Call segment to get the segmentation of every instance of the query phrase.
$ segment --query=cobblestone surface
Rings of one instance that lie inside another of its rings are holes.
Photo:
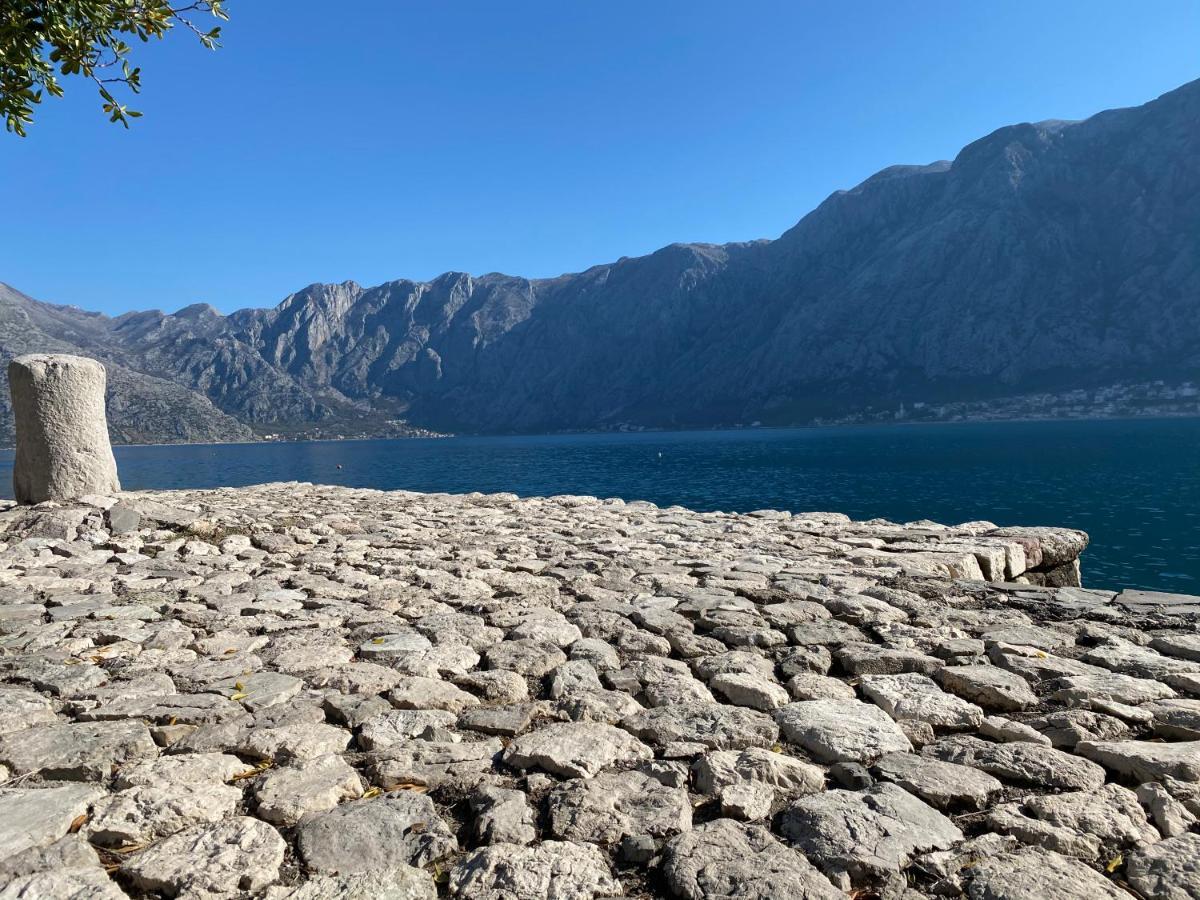
[[[1200,597],[1081,589],[1078,560],[1087,536],[1059,529],[850,521],[837,513],[708,513],[581,497],[449,496],[281,484],[236,490],[128,493],[73,505],[0,509],[0,898],[239,897],[347,898],[834,897],[1196,897],[1200,808]]]

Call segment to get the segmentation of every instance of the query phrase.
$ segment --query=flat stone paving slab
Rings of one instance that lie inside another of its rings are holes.
[[[616,763],[626,764],[652,759],[652,751],[628,732],[609,725],[597,723],[560,723],[549,725],[512,742],[503,754],[505,763],[517,769],[539,768],[557,775],[570,778],[587,778]]]
[[[1094,869],[1081,862],[1055,852],[1029,846],[1014,852],[981,860],[965,870],[966,896],[972,900],[1031,900],[1054,897],[1058,900],[1128,900],[1129,895]]]
[[[450,873],[449,895],[467,900],[539,900],[554,897],[588,899],[620,896],[621,886],[612,874],[606,856],[594,845],[546,840],[536,847],[499,844],[476,850],[462,858]]]
[[[916,853],[948,849],[965,837],[951,820],[899,786],[892,784],[880,784],[863,791],[832,790],[802,798],[788,808],[782,818],[781,831],[813,862],[839,881],[848,876],[852,884],[865,884],[871,879],[904,869]]]
[[[105,795],[103,789],[92,785],[64,784],[65,785],[30,788],[11,788],[0,790],[0,861],[28,849],[46,846],[67,834],[76,820],[86,815],[92,803]]]
[[[845,896],[800,853],[788,847],[762,825],[738,823],[728,819],[719,819],[701,826],[668,842],[664,855],[664,876],[673,895],[691,900],[714,900],[733,896],[762,900],[772,898],[795,897],[811,900],[839,900]]]
[[[394,791],[372,799],[354,800],[305,821],[297,831],[297,846],[301,857],[310,870],[328,874],[360,873],[396,865],[425,866],[450,854],[458,848],[457,841],[429,798],[413,791]]]
[[[793,703],[778,710],[776,716],[784,736],[824,762],[846,762],[869,763],[888,753],[912,751],[912,745],[903,732],[885,712],[877,707],[854,700],[812,700]]]
[[[1200,614],[1200,596],[1183,594],[1137,590],[1125,590],[1118,594],[1114,601],[1118,605],[1130,610],[1139,611],[1160,611],[1175,615],[1191,615]]]
[[[1200,835],[1189,833],[1170,838],[1157,843],[1132,855],[1127,865],[1126,876],[1131,886],[1147,897],[1181,900],[1200,896]]]

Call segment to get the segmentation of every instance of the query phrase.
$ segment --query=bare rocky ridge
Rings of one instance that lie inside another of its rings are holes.
[[[1082,589],[1077,561],[1087,537],[1076,531],[851,521],[835,513],[708,513],[581,497],[447,496],[282,484],[212,491],[138,493],[0,510],[0,897],[154,897],[377,898],[802,897],[1173,898],[1200,894],[1196,857],[1200,803],[1200,597]]]
[[[319,428],[384,434],[399,417],[418,427],[475,432],[804,422],[951,403],[1000,404],[1017,416],[1031,408],[1021,397],[1142,384],[1200,382],[1200,259],[1196,241],[1200,188],[1200,84],[1195,81],[1139,108],[1106,111],[1081,122],[1047,122],[1004,127],[964,148],[952,162],[888,168],[850,190],[837,192],[777,240],[723,245],[675,244],[652,254],[549,279],[447,273],[429,282],[399,280],[369,288],[353,283],[308,286],[272,309],[244,310],[225,317],[200,304],[170,315],[150,311],[109,318],[36,302],[0,286],[0,353],[65,351],[95,357],[109,365],[114,438],[194,440]],[[1196,411],[1194,384],[1187,402],[1173,409]]]

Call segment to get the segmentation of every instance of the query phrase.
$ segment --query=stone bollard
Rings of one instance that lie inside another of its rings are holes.
[[[16,446],[13,467],[14,495],[19,504],[34,504],[49,500],[68,501],[89,494],[111,494],[121,490],[108,434],[105,411],[106,369],[96,360],[70,355],[32,354],[18,357],[9,364],[8,371],[16,431]]]

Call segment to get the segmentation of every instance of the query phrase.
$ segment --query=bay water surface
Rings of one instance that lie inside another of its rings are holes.
[[[983,423],[709,431],[206,445],[127,446],[114,448],[125,489],[205,488],[293,480],[373,488],[449,492],[514,492],[521,495],[581,494],[642,500],[703,510],[746,511],[765,508],[839,511],[858,519],[881,517],[901,522],[926,518],[948,524],[983,519],[1002,525],[1051,525],[1084,529],[1093,539],[1082,560],[1084,585],[1116,589],[1132,587],[1200,594],[1200,418]],[[0,487],[11,497],[11,450],[0,455]]]

